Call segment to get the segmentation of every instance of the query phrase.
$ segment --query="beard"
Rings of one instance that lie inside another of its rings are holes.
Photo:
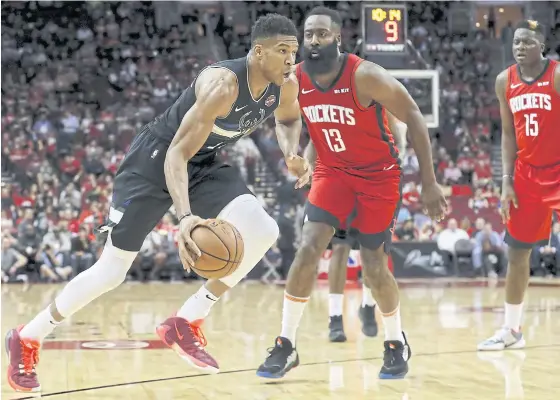
[[[338,43],[334,41],[330,44],[322,47],[318,46],[309,48],[303,47],[303,55],[306,70],[312,75],[326,74],[332,71],[336,65],[339,56]],[[316,52],[319,54],[312,54],[312,52]]]

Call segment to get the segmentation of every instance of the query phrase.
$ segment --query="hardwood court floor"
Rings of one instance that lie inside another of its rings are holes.
[[[490,287],[485,283],[438,281],[408,281],[402,288],[403,324],[408,335],[413,354],[407,379],[398,381],[381,381],[376,377],[382,362],[382,334],[376,338],[363,338],[356,312],[361,298],[361,290],[348,290],[345,305],[345,324],[349,342],[342,344],[330,344],[327,340],[327,291],[323,287],[316,290],[305,313],[298,343],[302,365],[280,380],[264,380],[255,376],[255,368],[262,362],[280,328],[283,288],[258,284],[241,285],[216,305],[204,326],[210,351],[219,361],[223,373],[216,375],[200,375],[157,341],[153,328],[176,309],[199,286],[179,284],[127,284],[99,299],[61,326],[45,343],[38,370],[43,388],[43,397],[62,399],[168,400],[173,399],[293,399],[460,400],[522,399],[547,400],[560,399],[560,280],[529,288],[524,326],[528,347],[524,350],[494,353],[476,353],[476,343],[494,332],[502,321],[503,288]],[[61,286],[37,285],[25,290],[22,286],[2,285],[2,334],[15,325],[26,321],[50,302]],[[6,355],[2,354],[2,399],[26,399],[30,396],[12,392],[6,382]]]

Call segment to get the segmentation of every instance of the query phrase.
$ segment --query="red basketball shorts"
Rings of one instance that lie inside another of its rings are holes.
[[[515,248],[530,248],[535,245],[543,245],[548,243],[551,231],[553,212],[560,212],[560,164],[550,167],[538,168],[517,160],[514,173],[514,187],[518,200],[518,209],[510,204],[510,218],[507,223],[507,230],[505,240],[507,244]]]
[[[391,241],[392,232],[401,197],[400,184],[400,169],[375,171],[353,170],[344,170],[318,165],[314,171],[311,189],[306,206],[305,221],[320,222],[328,224],[336,229],[352,227],[359,231],[358,240],[362,246],[375,249],[385,242],[387,251]],[[352,219],[348,221],[350,214]]]

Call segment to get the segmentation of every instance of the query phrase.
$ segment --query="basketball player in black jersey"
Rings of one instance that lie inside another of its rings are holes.
[[[10,361],[8,380],[13,388],[20,391],[39,391],[40,387],[35,370],[41,342],[63,319],[70,316],[101,295],[122,283],[146,236],[173,204],[180,222],[180,256],[185,268],[190,269],[200,253],[190,236],[191,230],[205,219],[218,217],[230,222],[238,229],[244,240],[244,258],[238,269],[231,275],[220,280],[210,280],[171,317],[158,327],[159,336],[184,359],[197,368],[210,373],[219,372],[218,364],[204,349],[206,342],[199,326],[212,306],[226,290],[237,284],[258,262],[277,239],[278,227],[230,166],[220,163],[215,156],[219,149],[251,133],[266,119],[274,114],[278,139],[290,172],[299,177],[297,188],[306,184],[310,176],[309,162],[297,155],[301,126],[300,112],[297,98],[298,86],[292,71],[298,46],[296,27],[288,18],[271,13],[257,20],[252,32],[252,48],[247,57],[220,62],[205,68],[170,108],[142,129],[133,142],[116,176],[111,207],[107,223],[101,229],[109,235],[101,257],[92,267],[69,282],[54,302],[25,326],[9,331],[7,339]]]

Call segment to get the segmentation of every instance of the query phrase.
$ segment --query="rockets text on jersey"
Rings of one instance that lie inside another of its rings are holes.
[[[543,167],[560,164],[560,106],[560,94],[555,90],[554,79],[555,70],[559,63],[552,60],[547,60],[543,72],[535,80],[528,82],[523,79],[518,64],[508,68],[508,81],[506,91],[506,99],[513,116],[518,152],[518,158],[525,163],[538,167]]]
[[[299,83],[299,104],[312,140],[317,152],[317,162],[323,166],[347,169],[354,169],[381,170],[390,166],[399,166],[398,154],[392,134],[390,131],[386,111],[380,104],[374,103],[366,107],[360,105],[354,80],[354,74],[363,59],[351,54],[344,54],[343,65],[338,75],[329,88],[321,88],[306,71],[304,62],[297,65],[296,72]]]

